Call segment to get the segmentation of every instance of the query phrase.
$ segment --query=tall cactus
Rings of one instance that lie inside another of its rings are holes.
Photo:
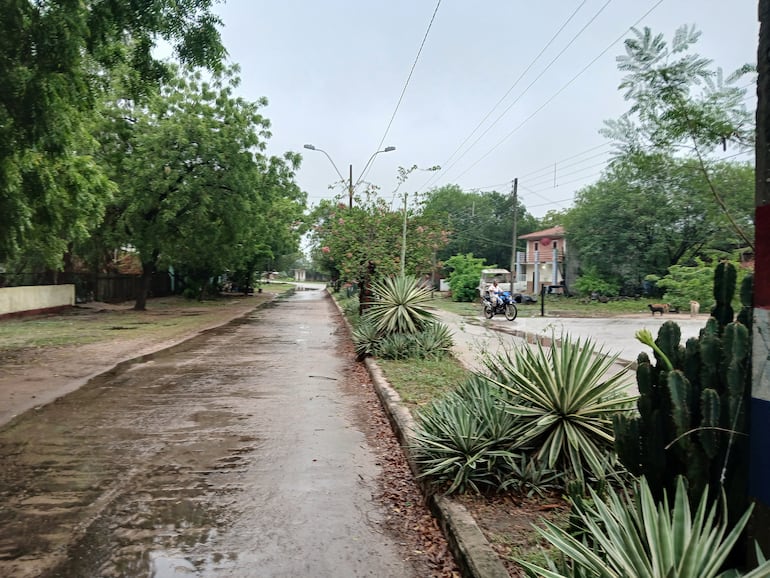
[[[680,344],[681,333],[676,323],[668,321],[661,327],[653,346],[655,365],[644,352],[638,356],[637,383],[639,388],[638,415],[615,417],[614,425],[618,457],[631,473],[646,476],[655,495],[662,496],[663,490],[674,491],[676,476],[685,475],[692,498],[699,499],[704,487],[711,486],[711,495],[719,496],[721,487],[726,491],[730,516],[734,521],[745,509],[747,496],[748,458],[748,408],[751,376],[751,275],[745,278],[740,291],[742,307],[735,322],[731,302],[735,294],[737,274],[734,265],[724,262],[716,267],[714,282],[715,305],[711,311],[711,316],[698,337],[689,339],[683,348]]]

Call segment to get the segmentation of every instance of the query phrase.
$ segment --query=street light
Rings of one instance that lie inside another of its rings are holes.
[[[396,147],[392,146],[388,146],[381,150],[377,151],[370,157],[354,186],[352,163],[349,167],[348,189],[349,197],[349,207],[352,208],[353,204],[353,196],[354,188],[360,183],[361,179],[376,155],[383,152],[390,152],[396,150]],[[310,150],[321,152],[328,158],[343,183],[345,179],[328,153],[322,149],[318,148],[311,144],[305,144],[303,148]]]

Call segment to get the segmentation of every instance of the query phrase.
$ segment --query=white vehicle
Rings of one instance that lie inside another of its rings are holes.
[[[489,285],[494,279],[498,279],[498,284],[504,291],[508,291],[515,295],[524,294],[526,290],[526,282],[519,282],[513,283],[513,290],[511,290],[511,272],[506,269],[482,269],[478,287],[479,295],[482,299]]]

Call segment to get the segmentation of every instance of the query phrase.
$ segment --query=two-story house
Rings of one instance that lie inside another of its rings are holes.
[[[569,277],[565,271],[566,239],[564,227],[556,226],[551,228],[519,236],[518,238],[526,241],[526,248],[525,252],[518,251],[516,255],[516,282],[526,282],[527,293],[539,294],[542,287],[547,287],[553,292],[562,292],[565,285],[565,276]]]

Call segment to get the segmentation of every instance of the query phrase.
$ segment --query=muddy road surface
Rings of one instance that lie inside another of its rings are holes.
[[[417,576],[395,539],[383,529],[383,507],[372,499],[380,469],[376,450],[363,432],[364,415],[356,385],[346,378],[351,360],[337,354],[343,338],[332,302],[318,290],[295,293],[230,324],[208,332],[171,349],[129,362],[49,405],[27,412],[0,430],[0,577],[40,577],[300,577]]]

